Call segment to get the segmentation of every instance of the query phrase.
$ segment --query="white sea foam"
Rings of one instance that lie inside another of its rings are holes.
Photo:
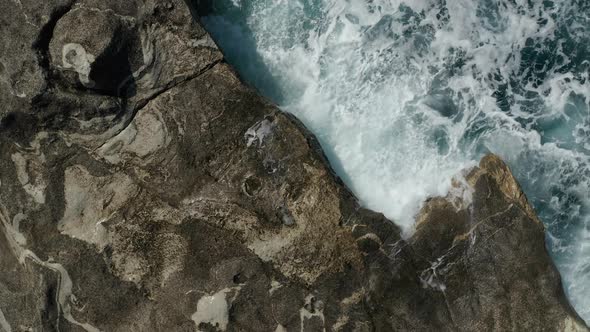
[[[590,238],[590,87],[588,69],[590,65],[590,5],[580,1],[468,0],[374,0],[263,0],[241,1],[235,7],[230,0],[218,0],[213,15],[204,18],[205,23],[228,57],[246,79],[302,120],[318,137],[335,169],[365,206],[382,212],[402,227],[407,235],[412,233],[415,214],[428,196],[443,195],[450,189],[450,179],[465,167],[473,164],[487,152],[497,153],[509,163],[547,226],[550,249],[563,276],[570,299],[580,314],[590,320],[590,248],[584,245]]]

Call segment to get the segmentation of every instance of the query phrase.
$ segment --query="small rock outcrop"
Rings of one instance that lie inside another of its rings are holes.
[[[506,165],[493,154],[484,158],[478,167],[466,171],[447,197],[430,198],[418,216],[415,235],[404,240],[398,228],[380,214],[364,209],[331,170],[316,139],[292,116],[285,114],[242,83],[196,18],[200,3],[175,0],[120,1],[116,0],[8,0],[0,2],[0,25],[6,32],[0,40],[0,331],[318,331],[467,330],[588,331],[564,298],[558,274],[544,247],[544,229]]]

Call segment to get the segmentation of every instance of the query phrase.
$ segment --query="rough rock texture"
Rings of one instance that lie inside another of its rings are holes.
[[[409,239],[401,239],[399,228],[379,214],[364,209],[331,171],[316,140],[297,120],[282,112],[242,84],[196,19],[197,1],[38,0],[5,0],[0,3],[0,138],[0,331],[322,331],[461,330],[587,331],[565,300],[558,275],[545,250],[543,228],[505,164],[495,156],[485,157],[446,197],[429,199],[419,216],[416,233]]]

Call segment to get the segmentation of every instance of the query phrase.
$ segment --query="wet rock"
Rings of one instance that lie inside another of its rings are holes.
[[[539,321],[554,322],[550,330],[560,330],[567,319],[577,316],[567,304],[560,308],[545,305],[554,301],[556,292],[561,292],[560,278],[545,250],[544,227],[538,220],[507,166],[497,156],[489,155],[481,160],[479,167],[467,171],[466,179],[471,193],[470,203],[457,208],[452,197],[431,199],[422,210],[416,232],[410,240],[410,245],[419,258],[417,262],[422,272],[420,277],[423,287],[440,293],[444,298],[450,321],[461,330],[478,330],[492,328],[500,330],[522,330],[537,329]],[[499,299],[505,299],[510,306],[499,305]],[[565,303],[562,299],[557,302]]]
[[[247,331],[536,330],[587,330],[565,300],[558,275],[544,248],[544,230],[507,166],[495,155],[484,158],[479,167],[466,171],[465,181],[458,181],[448,196],[429,199],[417,219],[416,234],[404,240],[396,226],[380,214],[362,208],[333,173],[316,139],[293,117],[281,112],[240,81],[195,17],[208,1],[133,1],[97,0],[57,1],[12,0],[0,2],[0,21],[9,33],[0,37],[0,118],[0,330],[173,331]]]

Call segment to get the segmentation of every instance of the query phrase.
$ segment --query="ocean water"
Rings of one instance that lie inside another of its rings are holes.
[[[562,275],[568,297],[580,315],[590,321],[590,0],[214,0],[202,21],[242,77],[287,111],[296,115],[317,135],[335,169],[366,207],[382,212],[403,228],[406,235],[412,234],[415,214],[428,196],[446,195],[452,177],[491,151],[508,162],[547,227],[548,248]]]

